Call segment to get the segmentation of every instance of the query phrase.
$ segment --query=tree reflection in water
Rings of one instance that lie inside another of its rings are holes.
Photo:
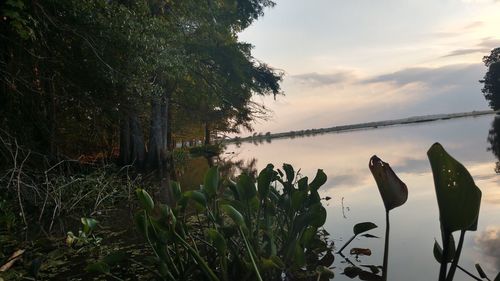
[[[496,162],[495,171],[498,174],[500,174],[500,117],[498,114],[494,119],[492,123],[491,129],[489,130],[488,137],[487,139],[490,145],[487,149],[487,150],[492,152],[499,161]]]

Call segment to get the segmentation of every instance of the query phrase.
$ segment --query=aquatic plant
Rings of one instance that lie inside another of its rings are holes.
[[[389,211],[404,204],[407,200],[408,196],[408,190],[405,183],[398,178],[388,163],[384,162],[374,154],[369,161],[369,168],[376,182],[386,210],[386,225],[385,240],[382,276],[383,280],[387,280],[388,259],[389,243],[389,233],[390,229],[389,216]]]
[[[230,179],[221,180],[217,166],[212,168],[206,174],[204,182],[200,189],[181,192],[180,186],[174,182],[175,206],[156,204],[145,190],[139,188],[136,192],[142,209],[136,216],[136,224],[146,239],[154,253],[159,274],[166,280],[172,280],[196,278],[203,276],[209,280],[231,280],[237,277],[242,280],[282,280],[283,273],[288,279],[309,278],[322,279],[334,276],[328,268],[334,261],[331,246],[326,242],[327,232],[322,229],[326,219],[326,210],[322,205],[318,190],[326,181],[326,174],[320,169],[310,183],[307,177],[299,178],[291,165],[284,164],[282,170],[269,165],[260,172],[256,182],[246,174],[242,174],[234,181]],[[194,269],[193,262],[197,265]]]
[[[427,153],[432,169],[434,179],[436,195],[439,208],[439,214],[442,237],[442,253],[439,261],[440,265],[439,281],[449,281],[453,280],[460,256],[466,231],[475,231],[477,227],[479,213],[481,200],[481,190],[476,186],[472,177],[466,168],[459,162],[449,155],[439,143],[434,143]],[[460,236],[458,244],[455,250],[452,232],[460,231]],[[451,265],[449,271],[447,271],[447,266],[451,261]]]

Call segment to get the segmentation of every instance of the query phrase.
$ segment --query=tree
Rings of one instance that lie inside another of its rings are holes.
[[[500,110],[500,48],[496,48],[492,50],[490,55],[483,58],[484,63],[488,69],[484,77],[480,82],[484,84],[482,91],[485,97],[488,101],[491,108],[495,110]]]

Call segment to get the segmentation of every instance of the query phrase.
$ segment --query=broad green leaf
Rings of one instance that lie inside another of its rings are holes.
[[[299,210],[307,196],[306,191],[293,190],[291,201],[292,209],[295,211]]]
[[[434,180],[436,193],[439,209],[441,226],[445,232],[453,232],[459,230],[476,230],[479,213],[481,197],[481,190],[476,186],[472,177],[463,165],[449,155],[439,143],[435,143],[427,152],[432,169]]]
[[[301,191],[306,191],[308,188],[308,177],[304,177],[297,181],[298,189]]]
[[[309,225],[316,227],[320,227],[323,226],[326,221],[327,216],[327,212],[325,208],[320,204],[322,203],[317,203],[309,208],[308,213]]]
[[[481,278],[485,279],[486,277],[487,279],[487,276],[480,265],[481,264],[477,264],[476,262],[475,266],[477,271]]]
[[[450,263],[453,259],[454,258],[456,249],[454,239],[452,235],[450,235],[450,242],[448,246],[448,254],[446,260],[447,263]],[[440,263],[442,262],[443,256],[443,250],[442,248],[437,241],[435,241],[433,249],[433,253],[436,260]]]
[[[268,258],[261,258],[261,265],[263,269],[284,269],[285,265],[284,264],[279,257],[275,256],[272,256]]]
[[[172,192],[176,201],[180,200],[182,197],[182,190],[179,183],[175,181],[171,181],[170,184],[171,184]]]
[[[241,213],[234,208],[233,206],[226,204],[223,205],[220,205],[220,207],[223,211],[225,213],[232,219],[235,224],[241,227],[246,227],[244,219]]]
[[[226,242],[224,238],[217,230],[213,229],[209,229],[207,232],[207,234],[209,238],[212,243],[212,247],[213,245],[217,250],[221,258],[225,255],[227,248]]]
[[[408,195],[408,190],[405,183],[399,179],[392,169],[388,163],[384,162],[379,158],[375,155],[371,157],[369,163],[369,167],[372,174],[376,182],[387,212],[397,207],[403,205],[407,201]]]
[[[306,247],[309,246],[309,245],[315,236],[317,232],[317,228],[312,226],[310,226],[306,228],[306,229],[303,233],[301,239],[302,244],[306,246]]]
[[[204,190],[207,194],[209,198],[213,198],[216,195],[219,181],[219,171],[217,166],[213,166],[215,167],[212,167],[207,171],[205,175],[203,188]]]
[[[378,226],[371,222],[364,222],[356,224],[353,228],[353,233],[356,235],[358,235],[367,231],[377,228],[377,227]]]
[[[271,183],[273,179],[274,171],[273,172],[274,167],[272,164],[268,164],[259,174],[257,181],[258,190],[259,196],[261,200],[268,197],[270,186]]]
[[[329,279],[333,279],[335,275],[334,272],[327,267],[321,265],[316,268],[316,272],[322,277],[325,277]]]
[[[142,208],[149,212],[151,212],[152,211],[154,207],[154,203],[153,200],[149,194],[143,189],[136,189],[136,194],[139,200],[139,202]]]
[[[321,265],[327,267],[331,266],[333,263],[335,259],[335,257],[331,251],[328,251],[319,261],[319,265]]]
[[[148,235],[148,227],[149,225],[145,214],[144,211],[139,211],[141,212],[136,213],[135,217],[134,217],[136,225],[141,233],[147,237]]]
[[[293,167],[289,164],[284,163],[283,165],[283,169],[285,172],[287,180],[289,183],[293,183],[294,178],[295,174]]]
[[[354,266],[351,266],[344,268],[343,274],[352,279],[360,274],[363,270],[361,268]]]
[[[297,266],[302,267],[304,264],[305,266],[305,256],[304,249],[299,243],[295,243],[295,248],[293,260]]]
[[[327,180],[327,176],[322,169],[318,169],[315,177],[311,183],[310,182],[309,186],[311,189],[312,190],[318,190]]]
[[[88,234],[94,230],[98,223],[98,221],[92,218],[81,218],[81,222],[83,225],[83,232],[87,234]]]
[[[199,205],[197,206],[202,208],[200,209],[203,209],[207,207],[207,201],[205,196],[202,192],[198,191],[188,191],[184,193],[184,196],[194,201]]]
[[[241,174],[238,178],[237,185],[237,189],[241,200],[247,201],[251,199],[256,196],[256,190],[255,185],[251,177],[245,174]]]

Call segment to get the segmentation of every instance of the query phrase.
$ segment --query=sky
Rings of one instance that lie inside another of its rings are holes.
[[[392,119],[420,115],[459,112],[488,109],[488,105],[481,92],[481,85],[478,81],[483,78],[486,68],[482,63],[482,57],[489,54],[492,48],[500,46],[500,0],[341,0],[276,0],[276,7],[265,10],[265,15],[239,35],[240,40],[254,45],[253,53],[254,57],[285,73],[282,89],[284,94],[275,100],[271,97],[256,97],[256,101],[261,102],[272,111],[271,120],[255,123],[255,131],[264,133],[326,127],[363,122]]]

